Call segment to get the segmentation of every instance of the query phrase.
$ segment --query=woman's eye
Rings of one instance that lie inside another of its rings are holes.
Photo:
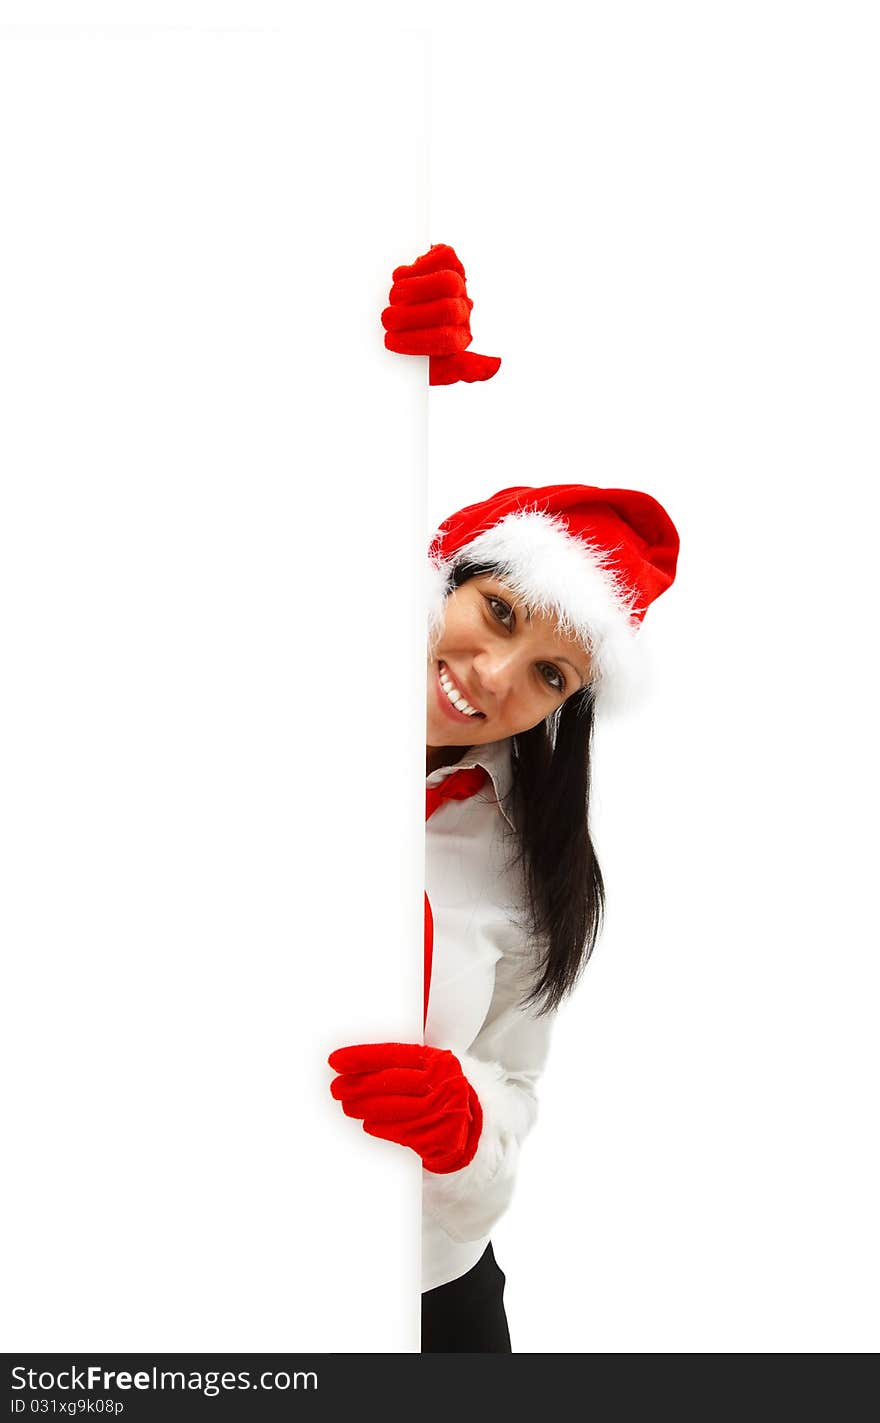
[[[558,669],[551,665],[547,664],[543,664],[543,671],[546,679],[549,685],[558,692],[563,692],[565,689],[565,679]]]
[[[496,618],[506,626],[510,627],[510,619],[512,616],[512,609],[501,599],[497,597],[488,596],[487,600]],[[504,611],[501,614],[497,611],[498,607]],[[507,618],[503,615],[505,612],[508,616]]]

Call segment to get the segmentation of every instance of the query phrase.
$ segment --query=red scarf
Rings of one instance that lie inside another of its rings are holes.
[[[437,784],[426,788],[426,822],[445,799],[468,799],[480,789],[488,777],[488,772],[481,766],[460,769],[453,772]],[[433,942],[433,918],[429,900],[425,891],[424,985],[424,1021],[427,1016],[432,966]]]

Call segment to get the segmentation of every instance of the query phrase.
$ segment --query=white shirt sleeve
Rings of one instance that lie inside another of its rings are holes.
[[[477,1036],[466,1052],[452,1042],[435,1045],[448,1047],[457,1055],[466,1077],[479,1097],[484,1117],[477,1153],[468,1165],[459,1171],[440,1175],[423,1169],[423,1207],[453,1240],[464,1242],[484,1238],[507,1209],[512,1197],[521,1146],[537,1116],[537,1084],[546,1061],[555,1012],[539,1017],[535,1009],[525,1009],[522,999],[533,981],[534,968],[525,954],[507,953],[496,963],[494,991],[487,1016]]]

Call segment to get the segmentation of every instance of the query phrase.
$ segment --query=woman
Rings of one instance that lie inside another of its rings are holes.
[[[535,1087],[545,1061],[554,1011],[574,985],[595,943],[602,906],[602,882],[588,827],[591,736],[595,706],[620,691],[632,661],[634,636],[647,607],[673,581],[679,540],[668,515],[649,495],[570,485],[506,490],[458,513],[441,526],[431,551],[439,598],[433,611],[428,662],[426,989],[425,1045],[382,1044],[340,1049],[328,1061],[340,1073],[331,1087],[347,1114],[363,1119],[365,1131],[414,1148],[423,1160],[423,1351],[510,1351],[502,1300],[503,1278],[493,1258],[489,1234],[511,1199],[520,1147],[536,1116]]]
[[[536,1085],[544,1065],[555,1011],[577,981],[596,940],[603,903],[602,880],[589,832],[590,751],[595,709],[625,691],[644,610],[674,580],[679,536],[664,509],[647,494],[577,485],[509,488],[446,519],[432,541],[429,558],[433,589],[429,626],[426,757],[425,1044],[380,1043],[341,1048],[327,1059],[337,1073],[330,1091],[368,1133],[414,1149],[423,1161],[422,1352],[512,1351],[503,1302],[504,1277],[494,1258],[489,1234],[511,1201],[521,1146],[536,1117]]]

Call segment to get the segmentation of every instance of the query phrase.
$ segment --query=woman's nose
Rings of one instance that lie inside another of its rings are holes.
[[[474,668],[480,685],[494,697],[502,700],[511,690],[515,684],[517,673],[517,658],[515,653],[502,650],[480,654],[474,661]]]

